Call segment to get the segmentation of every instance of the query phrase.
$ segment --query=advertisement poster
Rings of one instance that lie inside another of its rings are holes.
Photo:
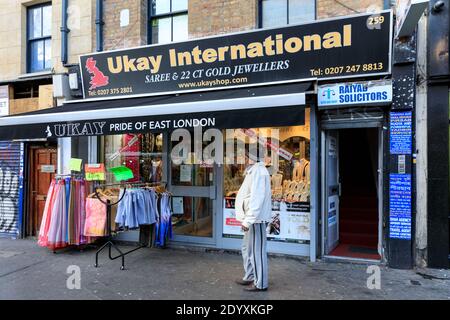
[[[390,154],[408,154],[412,153],[412,111],[407,111],[405,112],[390,112]]]
[[[182,182],[191,182],[192,180],[192,165],[180,165],[180,177],[179,181]]]
[[[310,211],[294,211],[282,202],[278,210],[272,210],[272,219],[267,228],[267,236],[269,239],[280,240],[285,240],[310,241]],[[242,236],[241,223],[236,220],[235,209],[224,207],[223,224],[223,235]],[[294,210],[304,210],[304,208],[297,208]]]
[[[336,224],[337,222],[337,213],[339,200],[339,196],[338,195],[328,196],[328,226],[331,226]]]
[[[184,205],[183,201],[184,201],[183,197],[174,197],[176,196],[172,197],[172,208],[173,214],[184,214]]]
[[[329,140],[329,145],[328,152],[330,157],[336,158],[337,154],[337,139],[335,137],[331,136],[330,136],[328,140]]]
[[[410,240],[411,238],[412,219],[411,210],[411,174],[390,174],[389,180],[389,193],[390,197],[389,202],[390,207],[389,212],[389,224],[390,222],[389,234],[390,238],[394,238],[406,240]]]

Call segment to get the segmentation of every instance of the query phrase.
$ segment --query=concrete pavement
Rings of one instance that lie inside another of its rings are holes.
[[[94,268],[95,249],[91,248],[81,252],[74,250],[65,250],[55,254],[45,248],[40,248],[34,240],[18,240],[0,239],[0,299],[193,299],[197,300],[216,299],[369,299],[450,299],[450,270],[393,270],[381,265],[381,289],[367,289],[367,265],[346,263],[322,262],[311,263],[306,260],[286,257],[269,257],[270,287],[267,292],[253,293],[243,292],[242,288],[233,282],[242,275],[241,258],[239,254],[217,251],[174,249],[141,249],[127,256],[125,272],[120,270],[120,260],[111,261],[107,259],[106,252],[100,257],[100,268]],[[72,265],[78,266],[81,271],[81,289],[68,289],[66,283],[69,276],[66,269]]]

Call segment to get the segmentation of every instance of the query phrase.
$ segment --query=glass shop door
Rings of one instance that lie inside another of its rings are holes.
[[[173,195],[172,198],[173,223],[174,241],[204,244],[215,244],[215,230],[214,230],[216,206],[216,179],[217,165],[198,164],[194,159],[194,153],[189,154],[190,161],[179,164],[175,163],[170,155],[175,142],[168,142],[171,146],[169,154],[169,165],[168,188]]]

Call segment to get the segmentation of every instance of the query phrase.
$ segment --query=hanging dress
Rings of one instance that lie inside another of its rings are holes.
[[[51,213],[54,203],[54,198],[56,186],[56,181],[53,179],[51,182],[47,195],[45,204],[38,237],[38,245],[45,247],[48,245],[48,233],[50,225],[51,217]]]
[[[62,180],[57,182],[55,196],[55,201],[53,207],[51,211],[51,218],[50,225],[48,233],[48,241],[47,246],[51,249],[64,248],[67,244],[66,238],[67,236],[67,218],[66,201],[67,203],[66,194],[66,188],[64,180]]]

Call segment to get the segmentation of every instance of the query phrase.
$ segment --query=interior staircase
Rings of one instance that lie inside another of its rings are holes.
[[[340,231],[340,243],[364,247],[368,247],[376,249],[378,244],[378,209],[377,198],[373,196],[361,195],[349,195],[351,196],[341,197],[340,202],[340,223],[339,227]]]

